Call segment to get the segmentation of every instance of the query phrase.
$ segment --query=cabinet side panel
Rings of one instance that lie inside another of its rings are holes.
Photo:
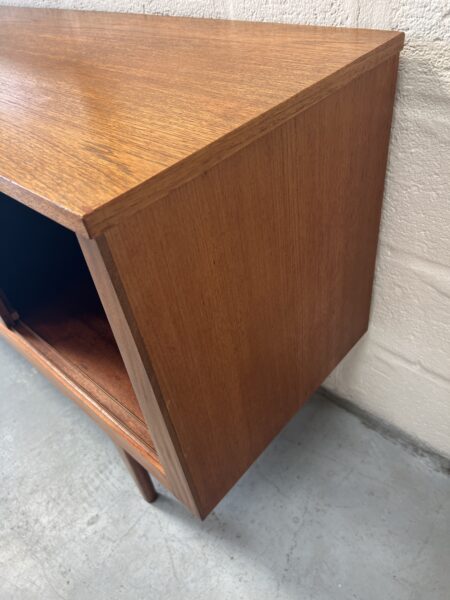
[[[110,250],[147,351],[199,499],[202,515],[211,510],[367,329],[397,67],[397,57],[373,69],[312,108],[289,121],[106,234]]]
[[[193,495],[182,464],[183,459],[173,442],[176,437],[171,430],[170,417],[159,401],[160,394],[155,385],[152,370],[149,364],[146,350],[143,346],[140,333],[135,323],[133,313],[129,306],[120,278],[112,262],[106,241],[102,238],[95,240],[86,240],[80,236],[79,241],[87,263],[90,270],[122,356],[129,376],[153,440],[165,474],[164,484],[168,484],[173,494],[188,507],[194,515],[199,516],[198,503]],[[139,463],[139,458],[133,455]]]

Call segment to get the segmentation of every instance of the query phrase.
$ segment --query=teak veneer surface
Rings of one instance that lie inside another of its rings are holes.
[[[113,14],[0,8],[0,190],[15,199],[0,197],[0,269],[1,307],[0,334],[26,355],[89,413],[115,439],[147,499],[155,497],[143,465],[197,515],[208,514],[367,329],[399,54],[404,39],[401,33]]]
[[[110,250],[110,268],[115,270],[131,315],[165,406],[180,449],[180,460],[197,499],[200,515],[206,515],[240,477],[367,329],[398,60],[393,57],[196,178],[107,232],[104,237]]]
[[[141,435],[141,431],[136,428],[135,423],[130,423],[111,403],[112,398],[108,398],[108,393],[87,376],[74,364],[69,361],[25,324],[20,321],[10,330],[0,319],[0,337],[4,338],[10,345],[20,352],[69,397],[77,403],[115,442],[118,446],[123,448],[144,466],[166,486],[171,488],[166,478],[148,431]]]
[[[72,364],[104,391],[102,403],[104,407],[136,433],[142,440],[151,446],[151,442],[143,416],[109,325],[106,319],[96,314],[87,312],[76,314],[71,314],[54,306],[50,306],[38,310],[25,320],[26,325],[66,360]]]
[[[403,43],[403,34],[392,32],[131,15],[0,7],[0,190],[32,207],[82,235],[95,236],[198,175],[251,142],[332,93],[356,77],[399,52]]]

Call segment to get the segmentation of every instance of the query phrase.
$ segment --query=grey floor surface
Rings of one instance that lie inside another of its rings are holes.
[[[139,496],[109,440],[95,424],[4,343],[0,343],[0,599],[135,600],[292,600],[450,600],[450,476],[433,468],[432,463],[365,427],[358,419],[317,394],[295,418],[204,523],[198,522],[165,492],[153,506],[146,505]]]

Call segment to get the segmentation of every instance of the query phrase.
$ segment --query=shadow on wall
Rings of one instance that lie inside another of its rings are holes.
[[[390,150],[372,309],[369,333],[327,380],[326,387],[414,437],[420,442],[445,456],[450,456],[450,423],[448,399],[450,395],[450,162],[450,43],[437,34],[429,39],[407,32],[406,45],[400,59],[400,68]]]

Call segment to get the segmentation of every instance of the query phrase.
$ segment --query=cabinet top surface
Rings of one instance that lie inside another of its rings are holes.
[[[157,199],[297,113],[307,108],[355,77],[402,49],[403,34],[394,32],[137,15],[0,7],[0,190],[83,235],[96,236],[145,204]]]

